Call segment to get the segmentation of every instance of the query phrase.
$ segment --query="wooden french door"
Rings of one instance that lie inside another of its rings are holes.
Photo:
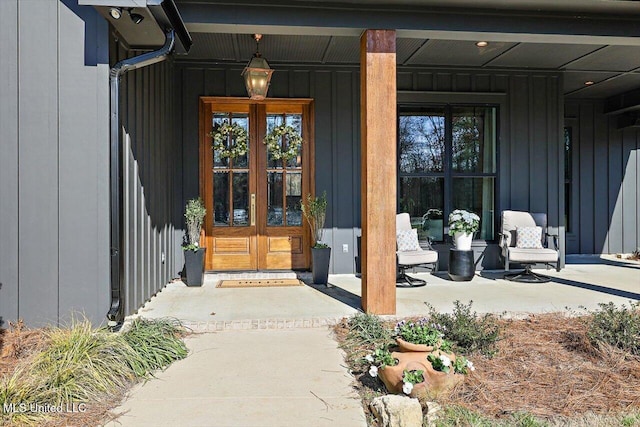
[[[207,248],[205,266],[206,270],[263,270],[308,268],[310,264],[310,235],[301,211],[301,204],[313,190],[312,160],[314,143],[313,138],[312,99],[271,99],[256,101],[244,98],[200,97],[200,189],[207,211],[204,226],[204,243]],[[289,139],[285,136],[277,139],[276,153],[264,143],[265,136],[282,123],[293,127],[304,140],[295,154],[287,159],[278,159],[277,151],[289,150]],[[211,134],[225,125],[233,125],[235,129],[215,144]]]

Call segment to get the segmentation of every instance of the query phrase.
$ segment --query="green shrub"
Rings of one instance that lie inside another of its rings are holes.
[[[603,343],[613,346],[635,355],[640,355],[640,302],[630,303],[629,307],[623,304],[618,308],[613,302],[599,304],[600,309],[592,314],[588,322],[588,337],[593,345],[598,346]]]
[[[481,316],[476,313],[471,311],[472,301],[467,304],[463,304],[459,301],[455,301],[454,306],[453,313],[439,313],[433,307],[428,304],[430,312],[429,316],[432,324],[439,330],[445,334],[446,338],[454,343],[454,350],[457,352],[468,353],[480,352],[489,356],[494,355],[496,351],[496,344],[499,338],[500,330],[497,320],[492,314],[486,314]]]

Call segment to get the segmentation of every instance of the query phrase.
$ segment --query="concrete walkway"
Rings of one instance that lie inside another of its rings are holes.
[[[186,359],[176,362],[155,378],[133,389],[128,399],[113,412],[124,414],[107,426],[138,427],[159,427],[164,426],[197,427],[302,426],[363,427],[367,426],[359,398],[351,386],[352,378],[344,367],[343,355],[326,327],[284,330],[245,330],[198,334],[186,339],[191,353]]]
[[[220,276],[208,275],[202,288],[190,288],[179,282],[170,284],[141,309],[138,315],[150,318],[177,317],[198,333],[186,340],[191,352],[185,360],[177,362],[145,384],[135,388],[117,412],[125,412],[112,426],[243,426],[338,426],[353,427],[366,426],[365,417],[359,401],[350,384],[352,380],[328,326],[356,312],[360,306],[360,280],[353,275],[330,275],[331,286],[319,285],[274,288],[224,289],[215,286]],[[599,303],[613,302],[620,304],[640,300],[640,263],[623,261],[610,257],[573,257],[562,271],[542,271],[554,278],[547,284],[523,284],[502,280],[502,272],[481,272],[469,282],[451,282],[445,274],[416,274],[429,282],[426,287],[397,290],[397,317],[428,314],[427,303],[442,312],[450,312],[456,299],[462,302],[474,301],[473,309],[478,312],[519,314],[597,308]]]

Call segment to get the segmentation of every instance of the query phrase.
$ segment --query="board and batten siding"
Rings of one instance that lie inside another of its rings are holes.
[[[122,146],[123,188],[122,203],[123,219],[122,254],[124,262],[122,281],[124,291],[125,315],[133,313],[170,281],[178,276],[183,266],[181,246],[183,233],[173,225],[182,221],[183,205],[180,195],[176,196],[175,191],[181,184],[181,147],[174,136],[175,96],[173,71],[174,63],[171,59],[124,74],[121,89],[121,120],[123,133]],[[119,47],[116,56],[120,59],[137,55],[142,52],[128,52]]]
[[[73,1],[41,1],[1,0],[0,5],[0,73],[3,77],[0,94],[0,326],[6,327],[8,321],[22,319],[30,326],[65,323],[75,311],[82,313],[95,323],[101,322],[109,307],[109,252],[108,197],[109,112],[107,23],[92,8],[79,6]]]
[[[562,235],[564,214],[562,177],[563,157],[562,134],[563,103],[561,93],[561,77],[558,73],[510,72],[479,72],[421,69],[398,67],[398,90],[420,93],[426,101],[435,93],[441,101],[449,93],[458,101],[472,103],[483,93],[503,94],[500,122],[499,161],[499,187],[496,192],[499,209],[529,210],[548,213],[550,226]],[[331,273],[351,273],[355,272],[354,251],[360,231],[360,79],[358,67],[298,66],[271,64],[275,70],[268,97],[309,97],[315,100],[315,145],[316,195],[327,191],[328,209],[324,241],[332,247]],[[177,108],[183,113],[176,132],[182,137],[183,201],[198,194],[198,97],[203,96],[247,96],[240,74],[245,64],[220,64],[176,62],[176,86],[181,94]],[[496,243],[474,245],[479,268],[497,268],[501,267]],[[447,246],[443,245],[440,250],[440,268],[446,268]],[[349,252],[342,252],[346,243]]]
[[[573,159],[572,190],[571,227],[567,235],[567,254],[600,254],[629,253],[640,248],[640,132],[637,128],[617,129],[617,116],[604,115],[605,102],[584,100],[567,100],[565,111],[565,125],[572,129]]]

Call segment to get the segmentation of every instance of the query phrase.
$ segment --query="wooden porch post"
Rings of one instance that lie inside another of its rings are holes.
[[[365,312],[373,314],[396,314],[396,248],[395,225],[396,203],[396,134],[396,30],[366,30],[361,37],[361,194],[362,252],[361,268],[362,276],[362,307]]]

